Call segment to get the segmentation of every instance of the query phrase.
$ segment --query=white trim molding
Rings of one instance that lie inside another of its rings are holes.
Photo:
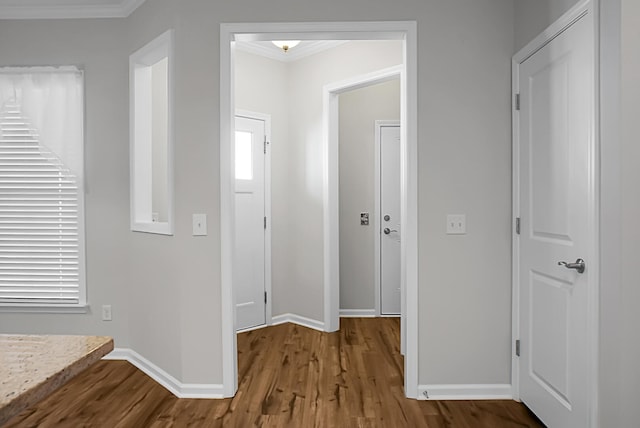
[[[174,29],[169,29],[129,56],[129,109],[130,179],[130,227],[132,231],[170,235],[174,234],[174,173],[173,169],[174,135]],[[152,171],[154,167],[153,154],[154,149],[153,126],[153,90],[152,67],[163,59],[167,59],[167,89],[166,104],[167,112],[166,135],[166,195],[166,221],[153,221],[152,195],[154,187]]]
[[[324,180],[323,205],[324,213],[324,314],[326,331],[332,332],[339,330],[339,301],[340,287],[339,270],[339,185],[338,181],[339,161],[339,95],[343,93],[396,79],[403,80],[403,64],[348,78],[340,81],[327,84],[323,87],[323,134]],[[407,171],[401,169],[401,175]],[[401,193],[405,191],[403,186]]]
[[[402,244],[402,257],[401,280],[403,288],[402,306],[403,318],[401,333],[406,346],[405,361],[405,396],[417,399],[418,391],[418,189],[417,63],[417,23],[413,21],[360,21],[356,22],[314,22],[220,23],[220,164],[215,166],[220,172],[221,287],[223,383],[226,397],[233,396],[237,389],[237,350],[234,307],[233,266],[232,259],[234,240],[233,176],[232,130],[235,112],[234,99],[233,55],[238,41],[301,40],[402,40],[404,57],[400,72],[401,88],[402,183],[403,195],[401,202],[403,208],[402,221],[406,237]],[[339,266],[337,230],[327,230],[326,225],[337,225],[337,205],[328,206],[326,202],[337,198],[337,184],[336,165],[337,153],[328,145],[329,135],[323,137],[323,200],[325,233],[324,240],[324,322],[310,325],[322,326],[325,331],[336,331],[339,327],[339,297],[334,291],[338,289],[339,275],[335,267]],[[329,117],[324,117],[324,130],[328,132]]]
[[[378,311],[375,309],[340,309],[339,314],[341,318],[360,318],[358,317],[371,318],[378,316]]]
[[[145,2],[145,0],[130,0],[112,1],[104,0],[100,3],[96,4],[73,5],[53,2],[46,0],[41,0],[40,4],[34,4],[32,1],[27,4],[0,4],[0,19],[67,19],[90,18],[126,18]]]
[[[512,399],[512,387],[508,384],[434,384],[432,385],[419,385],[419,400],[508,400]]]
[[[224,398],[223,387],[221,384],[203,384],[183,383],[133,350],[126,348],[115,348],[112,352],[103,357],[103,360],[123,360],[127,361],[146,374],[169,391],[178,398],[194,398],[217,399]]]
[[[285,323],[291,323],[305,327],[320,331],[324,331],[324,323],[320,321],[308,318],[298,315],[290,313],[286,313],[273,317],[271,325],[277,325]]]

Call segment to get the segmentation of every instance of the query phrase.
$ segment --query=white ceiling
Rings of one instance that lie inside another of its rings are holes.
[[[125,17],[129,15],[146,0],[0,0],[0,19],[46,19],[51,18],[55,19],[70,18],[100,18]]]
[[[302,41],[296,46],[291,48],[286,52],[279,48],[269,41],[254,41],[250,42],[240,41],[236,41],[236,48],[239,50],[262,56],[284,62],[291,62],[313,55],[322,51],[327,50],[347,42],[348,41],[334,40],[324,41],[310,40],[308,41]]]

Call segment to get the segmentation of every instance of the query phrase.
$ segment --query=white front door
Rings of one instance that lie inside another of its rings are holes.
[[[520,227],[518,268],[520,355],[518,365],[520,399],[549,427],[576,428],[587,427],[589,418],[589,381],[593,368],[589,367],[590,356],[589,331],[589,288],[595,278],[589,268],[597,264],[590,256],[595,242],[594,161],[595,156],[593,127],[594,83],[592,20],[584,16],[518,65],[517,75],[520,97],[520,111],[516,113],[516,149],[519,153],[518,180]],[[579,259],[585,259],[586,269],[581,272]]]
[[[234,285],[236,301],[236,326],[238,330],[265,324],[265,230],[266,226],[265,217],[265,121],[241,116],[235,116],[235,226]]]
[[[380,222],[381,228],[379,232],[381,237],[380,271],[381,315],[400,315],[401,311],[401,222],[401,180],[400,175],[401,161],[400,126],[380,126],[380,211],[381,217]]]

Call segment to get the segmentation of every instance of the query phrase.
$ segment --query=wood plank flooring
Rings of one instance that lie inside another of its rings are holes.
[[[543,427],[522,404],[511,401],[419,401],[406,399],[403,395],[403,361],[399,351],[399,320],[395,318],[341,319],[341,331],[329,335],[292,324],[285,324],[238,334],[239,368],[239,390],[234,398],[221,400],[178,399],[135,367],[124,361],[101,361],[35,406],[24,411],[8,422],[7,427],[300,427],[461,427],[465,428],[526,427]]]

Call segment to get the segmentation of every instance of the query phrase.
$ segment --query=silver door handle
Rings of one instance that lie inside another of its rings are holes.
[[[573,269],[577,270],[578,273],[583,273],[585,270],[585,262],[582,258],[578,258],[575,263],[567,263],[563,261],[559,261],[557,265],[562,265],[569,269]]]
[[[389,234],[392,232],[398,232],[397,230],[393,230],[389,228],[384,228],[383,232],[388,235]]]

